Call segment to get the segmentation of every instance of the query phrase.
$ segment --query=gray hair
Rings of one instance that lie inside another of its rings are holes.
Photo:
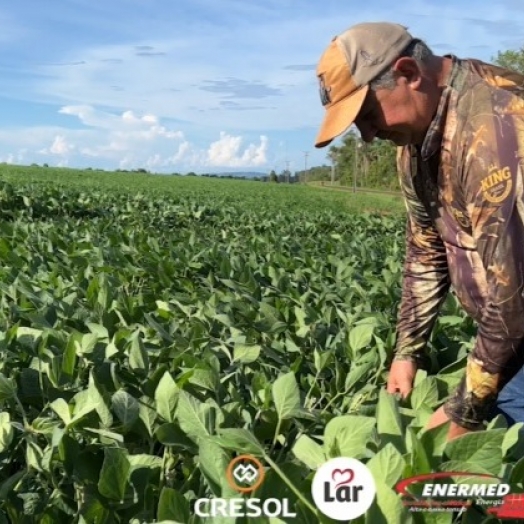
[[[418,39],[414,39],[401,54],[399,57],[412,57],[422,69],[433,55],[431,49],[422,41]],[[378,76],[370,83],[370,87],[372,90],[385,89],[391,90],[396,86],[395,75],[393,69],[393,65],[390,65],[387,69]]]

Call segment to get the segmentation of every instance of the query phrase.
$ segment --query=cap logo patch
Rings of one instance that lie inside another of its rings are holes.
[[[320,74],[322,75],[319,75],[319,89],[321,101],[323,106],[325,106],[331,103],[331,97],[330,95],[331,87],[326,87],[325,82],[324,74]]]
[[[365,65],[370,66],[376,65],[379,61],[378,59],[374,59],[371,54],[370,54],[366,51],[362,49],[358,52],[365,63]]]
[[[360,54],[362,58],[366,63],[367,64],[371,64],[372,62],[372,60],[371,55],[364,50],[360,50]]]

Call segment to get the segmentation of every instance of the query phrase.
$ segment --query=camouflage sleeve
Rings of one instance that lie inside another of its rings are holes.
[[[460,426],[471,429],[480,428],[490,412],[502,387],[511,379],[524,363],[524,282],[524,205],[523,174],[524,140],[524,102],[501,91],[490,94],[495,98],[493,107],[504,107],[494,116],[492,111],[479,112],[479,116],[468,119],[465,129],[462,148],[463,166],[460,183],[478,253],[486,275],[483,293],[484,299],[474,348],[468,359],[465,376],[454,394],[444,405],[444,412]]]
[[[397,341],[395,355],[395,360],[419,360],[422,356],[441,305],[449,288],[449,280],[445,247],[422,203],[415,192],[411,175],[411,156],[408,148],[403,148],[398,154],[398,165],[400,176],[400,182],[408,214],[406,232],[406,253],[403,272],[402,293],[397,326]]]

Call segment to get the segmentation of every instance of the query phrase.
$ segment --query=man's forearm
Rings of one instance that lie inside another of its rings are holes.
[[[449,279],[445,250],[430,246],[421,248],[412,232],[408,230],[407,249],[402,287],[402,295],[397,326],[397,341],[395,355],[395,359],[408,359],[418,361],[422,356],[442,304],[449,290]]]

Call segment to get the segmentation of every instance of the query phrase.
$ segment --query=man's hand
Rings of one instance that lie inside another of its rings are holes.
[[[413,388],[413,384],[417,370],[417,365],[415,362],[408,360],[394,360],[390,368],[386,389],[390,394],[400,393],[403,398],[407,397]]]
[[[435,427],[450,421],[449,417],[445,413],[442,406],[436,410],[430,418],[426,427],[427,430],[431,429]],[[471,430],[464,428],[453,422],[451,422],[449,428],[447,436],[447,441],[453,440],[453,439],[470,432]]]

